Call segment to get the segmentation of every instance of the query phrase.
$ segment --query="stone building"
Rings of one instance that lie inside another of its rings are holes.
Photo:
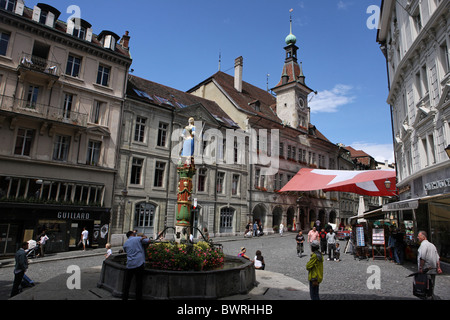
[[[61,11],[51,6],[40,3],[33,8],[26,8],[22,0],[0,1],[0,220],[0,255],[14,253],[23,241],[34,239],[44,230],[50,235],[47,251],[64,251],[77,245],[83,227],[88,228],[91,246],[104,245],[109,235],[109,222],[113,199],[113,190],[116,168],[116,149],[120,134],[118,124],[120,118],[128,70],[132,62],[128,48],[129,35],[125,35],[122,39],[113,32],[104,31],[97,35],[93,34],[91,23],[82,19],[58,20]]]
[[[234,77],[220,71],[187,91],[202,98],[214,100],[242,129],[253,133],[251,149],[256,156],[250,164],[249,213],[248,220],[262,222],[265,232],[271,232],[281,224],[292,230],[308,230],[314,221],[321,220],[322,224],[331,223],[339,223],[339,201],[337,192],[324,193],[320,191],[300,193],[281,193],[277,192],[303,167],[330,169],[337,169],[338,155],[345,151],[327,139],[311,122],[308,98],[314,91],[306,85],[302,67],[298,62],[296,39],[291,32],[286,39],[285,58],[280,81],[272,90],[274,94],[243,81],[243,57],[236,58]]]
[[[116,204],[112,220],[114,239],[114,243],[123,241],[124,232],[134,230],[154,238],[167,227],[174,227],[177,199],[177,165],[180,160],[180,136],[190,117],[194,117],[196,129],[194,161],[197,171],[193,179],[193,197],[197,206],[192,211],[193,235],[198,238],[198,231],[207,228],[210,236],[221,236],[243,233],[248,214],[247,194],[248,184],[248,172],[246,162],[236,161],[243,156],[248,147],[248,136],[243,131],[242,145],[235,139],[237,124],[214,102],[135,76],[129,78],[122,125],[123,132],[118,154],[119,166],[115,198]],[[231,154],[231,162],[226,156]],[[169,228],[168,233],[174,233]]]
[[[387,101],[390,106],[393,126],[393,136],[397,170],[399,201],[383,208],[385,212],[396,215],[416,232],[422,229],[428,231],[432,242],[436,244],[443,260],[449,261],[450,257],[449,247],[450,213],[450,161],[449,157],[450,133],[450,60],[449,56],[450,36],[450,2],[441,0],[401,0],[397,1],[383,0],[380,21],[377,39],[386,58],[389,90]]]

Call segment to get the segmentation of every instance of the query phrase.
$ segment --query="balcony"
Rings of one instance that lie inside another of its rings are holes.
[[[70,110],[64,110],[60,108],[19,99],[16,99],[12,97],[0,95],[0,111],[4,111],[36,118],[63,123],[80,127],[87,127],[87,123],[88,115]]]
[[[18,68],[19,76],[22,80],[25,78],[32,77],[35,79],[41,79],[41,81],[46,81],[49,85],[53,85],[59,78],[61,74],[61,67],[59,63],[48,60],[40,57],[25,53],[22,53],[20,59]]]

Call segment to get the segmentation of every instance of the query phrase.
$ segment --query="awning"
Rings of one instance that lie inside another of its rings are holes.
[[[396,174],[395,170],[371,170],[363,171],[341,170],[329,170],[302,168],[279,192],[298,191],[305,191],[322,190],[326,192],[333,191],[347,192],[371,196],[396,196]],[[385,185],[386,180],[390,180],[390,186],[388,190]]]
[[[350,220],[361,219],[361,218],[365,219],[376,218],[383,216],[384,216],[384,212],[382,212],[382,208],[381,207],[370,211],[365,212],[362,216],[360,215],[353,216],[348,219]]]

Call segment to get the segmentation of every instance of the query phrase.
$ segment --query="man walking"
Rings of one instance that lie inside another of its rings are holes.
[[[333,252],[333,258],[335,261],[336,259],[335,255],[336,245],[336,236],[333,230],[331,229],[329,233],[327,233],[326,237],[328,249],[328,254],[329,256],[327,260],[329,261],[332,260],[332,257],[331,256]]]
[[[81,241],[83,245],[83,251],[87,250],[86,249],[86,245],[88,244],[88,237],[89,233],[84,226],[82,233],[81,234]]]
[[[424,231],[419,231],[418,235],[418,239],[420,243],[420,246],[418,250],[418,257],[417,255],[418,263],[418,269],[419,273],[426,273],[431,276],[431,281],[429,295],[434,300],[434,294],[435,280],[436,274],[441,274],[442,272],[440,264],[440,258],[438,254],[437,250],[434,244],[430,243],[427,239],[427,233]]]
[[[313,227],[313,229],[309,231],[308,236],[308,243],[312,244],[313,241],[318,241],[319,239],[319,233],[316,229],[316,227]]]
[[[138,237],[133,231],[129,231],[126,235],[128,239],[125,243],[123,247],[127,255],[127,262],[124,287],[123,291],[122,300],[128,300],[129,292],[130,287],[132,278],[135,277],[136,285],[136,300],[142,300],[142,290],[144,270],[145,256],[145,250],[143,245],[148,243],[150,241],[145,237]]]
[[[15,257],[14,280],[12,289],[11,294],[11,298],[19,293],[19,288],[21,284],[26,271],[28,268],[28,258],[27,260],[25,249],[29,248],[28,247],[28,243],[27,242],[23,242],[21,248],[16,252]]]

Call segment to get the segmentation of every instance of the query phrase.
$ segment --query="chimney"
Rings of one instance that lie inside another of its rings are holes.
[[[127,31],[126,30],[125,35],[123,35],[121,40],[120,43],[124,49],[128,50],[129,48],[129,42],[130,40],[129,31]]]
[[[235,66],[234,85],[235,89],[239,92],[242,92],[242,83],[243,63],[243,57],[241,56],[235,59]]]

